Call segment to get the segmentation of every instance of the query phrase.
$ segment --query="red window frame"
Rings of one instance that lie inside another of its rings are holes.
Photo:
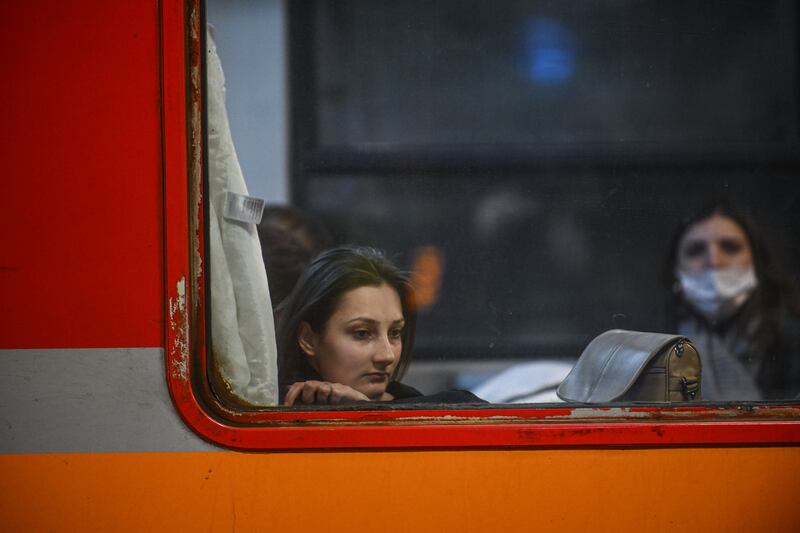
[[[684,407],[516,407],[395,409],[357,408],[300,411],[283,408],[237,411],[217,400],[207,380],[204,265],[192,259],[204,256],[203,206],[202,55],[201,0],[176,0],[161,3],[162,144],[164,152],[165,209],[165,250],[166,358],[167,384],[177,410],[186,424],[202,437],[221,446],[249,450],[334,449],[528,448],[574,446],[644,446],[722,444],[800,444],[800,402],[779,405],[688,406]]]

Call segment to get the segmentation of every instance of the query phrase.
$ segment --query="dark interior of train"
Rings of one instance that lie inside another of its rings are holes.
[[[529,361],[573,362],[591,339],[609,328],[666,332],[665,308],[669,294],[662,281],[670,239],[682,219],[714,201],[732,204],[755,221],[780,271],[796,284],[800,278],[798,158],[798,13],[794,2],[776,0],[756,2],[560,1],[515,0],[496,2],[454,0],[389,2],[339,0],[290,2],[286,17],[290,200],[329,228],[335,242],[377,246],[415,276],[426,292],[420,302],[415,357],[408,379],[423,388],[474,387],[508,366]]]

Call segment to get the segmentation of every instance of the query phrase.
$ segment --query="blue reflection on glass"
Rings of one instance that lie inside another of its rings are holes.
[[[575,69],[575,40],[573,34],[561,23],[555,20],[546,18],[534,18],[528,21],[526,38],[527,50],[527,73],[530,79],[537,83],[552,85],[565,83],[573,76]]]

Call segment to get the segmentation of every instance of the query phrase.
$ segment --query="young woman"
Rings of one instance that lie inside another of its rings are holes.
[[[736,401],[794,397],[800,394],[800,307],[796,288],[774,271],[767,249],[746,218],[725,205],[716,205],[700,212],[683,223],[678,229],[671,244],[664,279],[671,296],[668,308],[669,327],[693,340],[702,356],[702,399]]]
[[[428,396],[398,382],[409,363],[413,343],[416,317],[413,307],[413,292],[406,276],[378,251],[370,248],[342,247],[325,252],[315,259],[302,275],[282,306],[278,329],[279,379],[285,404],[333,404],[372,401],[391,401],[453,403],[483,401],[464,391],[451,391]]]

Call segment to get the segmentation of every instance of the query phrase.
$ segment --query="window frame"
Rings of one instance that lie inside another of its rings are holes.
[[[612,405],[586,406],[567,405],[521,406],[490,405],[479,407],[426,406],[420,410],[412,406],[362,405],[333,409],[280,407],[252,410],[235,409],[218,399],[209,385],[207,362],[207,308],[205,298],[205,194],[203,175],[205,171],[203,92],[204,17],[201,0],[180,0],[160,3],[162,92],[161,97],[164,186],[165,268],[165,358],[167,387],[183,421],[200,436],[220,446],[244,450],[434,449],[528,448],[589,446],[598,447],[632,447],[685,445],[800,444],[800,399],[787,404],[759,403],[665,406]]]

